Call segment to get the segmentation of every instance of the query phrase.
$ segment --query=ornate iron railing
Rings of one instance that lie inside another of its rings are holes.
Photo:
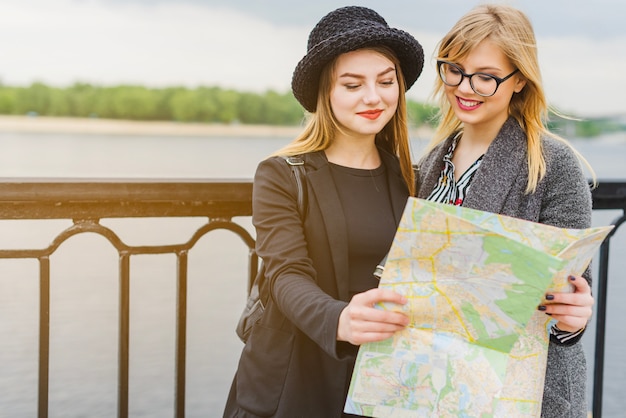
[[[218,229],[227,229],[238,235],[248,247],[249,282],[258,268],[258,259],[254,250],[254,239],[244,227],[232,221],[233,217],[250,216],[252,183],[247,180],[174,181],[170,180],[59,180],[11,179],[0,182],[0,219],[9,220],[40,219],[72,219],[72,225],[56,236],[48,247],[39,249],[0,249],[0,259],[34,259],[39,261],[40,302],[39,316],[38,418],[48,418],[50,327],[50,257],[62,243],[74,235],[86,232],[99,234],[107,239],[118,252],[120,289],[119,304],[117,417],[128,418],[129,394],[129,309],[130,256],[140,254],[175,254],[178,263],[177,280],[175,387],[174,408],[176,417],[185,417],[185,404],[187,316],[187,254],[199,239],[209,232]],[[198,229],[187,242],[181,244],[130,246],[123,242],[115,232],[99,223],[104,218],[187,217],[207,217],[207,222]],[[607,285],[610,237],[602,245],[600,256],[597,302],[593,411],[593,417],[601,417]],[[624,214],[613,222],[618,228],[626,219],[626,182],[600,182],[600,186],[594,190],[594,210],[621,209]]]
[[[208,232],[219,229],[229,229],[243,239],[249,250],[250,275],[257,269],[258,259],[254,251],[254,240],[247,230],[230,219],[236,216],[251,216],[251,181],[140,181],[72,180],[64,181],[24,180],[12,180],[0,183],[0,219],[18,220],[31,219],[71,219],[73,224],[56,236],[46,249],[0,249],[0,259],[15,259],[24,258],[38,260],[40,276],[38,398],[38,418],[48,417],[50,327],[50,257],[62,243],[74,235],[86,232],[100,234],[108,240],[118,252],[119,266],[118,394],[117,417],[128,418],[129,396],[129,368],[130,256],[142,254],[174,254],[177,259],[177,282],[175,350],[175,387],[174,408],[176,417],[185,417],[187,282],[187,254],[197,241]],[[208,217],[207,222],[199,228],[187,242],[176,245],[132,246],[126,244],[110,229],[100,224],[100,220],[106,218],[135,218],[140,217]]]

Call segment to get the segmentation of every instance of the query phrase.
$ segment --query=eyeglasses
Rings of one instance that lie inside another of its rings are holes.
[[[465,73],[458,65],[446,61],[438,60],[437,63],[439,71],[439,75],[443,83],[452,87],[460,85],[466,76],[469,80],[470,86],[475,93],[481,96],[486,97],[493,96],[496,92],[500,84],[507,80],[519,71],[518,68],[504,78],[500,78],[491,74],[480,72],[469,74]]]

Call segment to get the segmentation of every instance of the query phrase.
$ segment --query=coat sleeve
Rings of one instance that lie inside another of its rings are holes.
[[[587,228],[591,226],[592,208],[592,201],[590,187],[579,162],[572,150],[564,145],[551,141],[545,143],[544,147],[547,169],[546,175],[543,181],[545,185],[539,222],[563,228]]]
[[[263,259],[272,300],[285,317],[334,358],[344,357],[336,338],[339,315],[347,303],[335,299],[323,291],[316,283],[316,271],[312,261],[308,255],[307,244],[303,223],[297,210],[297,190],[289,167],[279,156],[261,162],[256,171],[253,189],[253,223],[256,229],[256,247],[258,255]]]
[[[544,141],[544,154],[546,159],[547,171],[543,181],[544,194],[540,214],[539,222],[563,228],[572,228],[579,229],[591,227],[592,215],[592,198],[589,184],[585,176],[580,162],[571,149],[565,145],[555,140]],[[554,343],[569,345],[576,343],[582,337],[583,333],[580,334],[563,344],[551,335],[551,339]],[[591,287],[592,281],[590,267],[588,266],[583,275]]]

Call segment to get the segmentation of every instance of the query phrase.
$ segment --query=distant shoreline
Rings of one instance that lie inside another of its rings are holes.
[[[162,121],[139,121],[108,119],[56,117],[32,116],[20,116],[0,115],[0,132],[35,133],[95,134],[116,135],[186,136],[225,137],[279,137],[292,138],[298,135],[303,129],[299,126],[282,126],[262,125],[189,123]],[[430,128],[419,128],[411,131],[413,137],[430,138]]]
[[[290,126],[250,125],[235,124],[231,125],[198,123],[187,123],[163,121],[139,121],[108,119],[57,117],[31,116],[18,116],[0,115],[0,132],[37,133],[95,134],[118,135],[188,136],[231,137],[292,137],[302,130],[298,126]]]

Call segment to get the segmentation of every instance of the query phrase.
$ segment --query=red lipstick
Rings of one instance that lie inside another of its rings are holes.
[[[373,110],[369,110],[361,112],[358,112],[358,116],[359,115],[368,119],[373,120],[377,119],[383,112],[383,110],[379,109],[375,109]]]

